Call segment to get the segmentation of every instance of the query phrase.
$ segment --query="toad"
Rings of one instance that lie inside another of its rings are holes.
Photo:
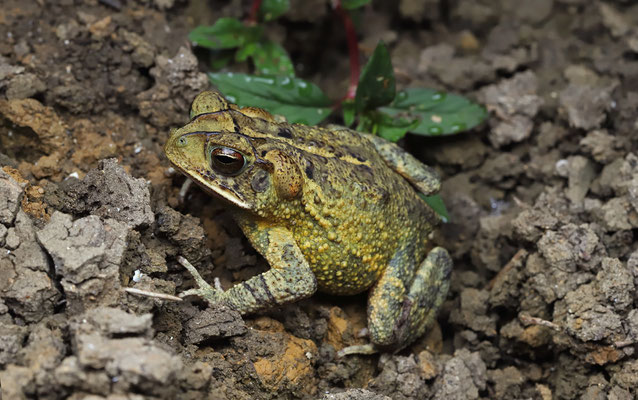
[[[271,269],[224,291],[209,285],[187,261],[182,262],[197,281],[198,288],[185,291],[181,296],[198,295],[212,304],[222,302],[244,314],[254,313],[311,296],[316,290],[335,295],[351,295],[370,290],[367,311],[368,330],[371,344],[346,347],[342,354],[397,351],[421,336],[432,323],[447,293],[452,262],[447,251],[439,246],[430,250],[429,237],[440,218],[418,194],[431,195],[439,190],[440,182],[435,172],[396,145],[376,136],[337,126],[315,127],[288,123],[259,108],[239,108],[215,92],[207,91],[197,96],[192,105],[190,122],[172,132],[165,146],[165,153],[172,164],[206,191],[226,202],[239,226],[257,251],[265,258]]]

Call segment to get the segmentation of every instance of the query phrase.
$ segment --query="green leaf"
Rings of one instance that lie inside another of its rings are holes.
[[[341,0],[341,4],[344,9],[351,10],[361,7],[371,2],[371,0]]]
[[[332,112],[331,102],[317,86],[305,80],[284,76],[255,76],[230,72],[232,73],[208,73],[209,79],[226,97],[230,101],[240,106],[250,106],[263,108],[274,114],[284,115],[292,123],[302,123],[312,125],[318,124]]]
[[[260,20],[265,21],[270,21],[275,19],[282,15],[289,10],[290,6],[290,0],[263,0],[260,6],[259,11]]]
[[[400,118],[396,119],[390,118],[384,118],[378,125],[376,132],[379,136],[389,141],[394,142],[398,141],[402,138],[412,129],[418,125],[418,121]]]
[[[248,43],[258,40],[262,34],[262,27],[258,26],[246,26],[240,21],[234,18],[221,18],[211,26],[199,26],[192,30],[189,35],[189,40],[199,46],[212,49],[226,49],[240,47]]]
[[[363,69],[359,81],[355,97],[355,105],[358,112],[368,109],[373,109],[391,103],[395,96],[395,79],[389,54],[386,45],[382,41],[378,43],[372,56]]]
[[[444,223],[446,223],[450,220],[448,212],[442,199],[439,194],[428,196],[422,195],[424,194],[419,194],[424,201],[439,215]]]
[[[294,77],[294,67],[292,62],[284,48],[274,41],[256,42],[254,52],[250,55],[252,58],[258,72],[262,75],[273,75]]]
[[[238,49],[237,50],[235,54],[235,61],[240,62],[246,61],[248,57],[254,55],[257,50],[258,44],[258,42],[251,42],[242,46]]]
[[[250,56],[253,61],[258,74],[265,75],[269,75],[294,76],[294,68],[291,60],[283,47],[272,41],[263,41],[261,42],[252,42],[245,45],[238,49],[235,56],[235,60],[239,62],[245,61]]]
[[[344,125],[348,127],[349,127],[354,123],[355,119],[355,112],[354,101],[350,99],[347,99],[342,102],[341,106],[343,114]]]
[[[393,116],[401,116],[419,120],[418,125],[409,132],[427,136],[434,136],[455,134],[472,128],[483,122],[487,117],[487,113],[484,107],[458,95],[450,94],[430,89],[412,88],[399,92],[394,100],[389,106],[380,108],[380,111]]]
[[[400,117],[395,117],[376,111],[369,111],[360,115],[360,123],[356,130],[369,132],[378,135],[391,142],[396,142],[402,138],[412,129],[418,124],[417,120]]]

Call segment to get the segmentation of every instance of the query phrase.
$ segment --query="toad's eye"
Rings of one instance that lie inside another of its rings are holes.
[[[243,154],[231,148],[225,147],[216,147],[211,150],[211,158],[210,159],[211,167],[222,174],[231,176],[239,174],[243,169],[246,164],[246,159]]]

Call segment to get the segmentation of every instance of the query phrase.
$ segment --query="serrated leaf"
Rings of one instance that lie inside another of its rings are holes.
[[[277,43],[270,41],[256,42],[254,51],[250,55],[252,58],[256,68],[261,75],[273,75],[294,77],[294,67],[292,62],[284,48]]]
[[[221,18],[211,26],[198,26],[189,33],[189,40],[199,46],[212,49],[226,49],[240,47],[248,43],[258,40],[262,34],[262,27],[258,26],[246,26],[240,21],[234,18]]]
[[[240,106],[250,106],[263,108],[274,114],[284,115],[292,123],[302,123],[310,125],[318,124],[332,112],[331,102],[317,86],[305,80],[284,76],[255,76],[230,72],[232,73],[208,73],[209,79],[224,95],[230,101]]]
[[[341,4],[344,9],[351,10],[361,7],[371,2],[371,0],[341,0]]]
[[[442,199],[438,194],[426,196],[420,193],[419,194],[424,201],[439,215],[444,223],[446,223],[450,220],[448,212]]]
[[[471,101],[464,97],[429,89],[412,88],[399,92],[394,100],[389,106],[380,108],[381,111],[390,115],[418,119],[419,124],[409,132],[427,136],[434,136],[455,134],[472,128],[483,122],[487,117],[487,113],[484,107]]]
[[[355,97],[355,105],[358,112],[365,110],[372,109],[389,104],[395,98],[395,79],[389,54],[386,45],[382,41],[378,43],[372,56],[363,69],[359,81]]]
[[[263,21],[270,21],[275,19],[282,15],[288,11],[290,7],[290,0],[263,0],[260,6],[259,11],[260,19]]]

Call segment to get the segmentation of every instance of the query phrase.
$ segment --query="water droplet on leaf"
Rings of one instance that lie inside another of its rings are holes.
[[[451,132],[457,132],[462,131],[466,129],[466,124],[462,123],[455,123],[457,124],[453,124],[450,128]]]
[[[431,100],[436,101],[441,101],[445,99],[446,95],[445,93],[441,92],[436,92],[432,95]]]

